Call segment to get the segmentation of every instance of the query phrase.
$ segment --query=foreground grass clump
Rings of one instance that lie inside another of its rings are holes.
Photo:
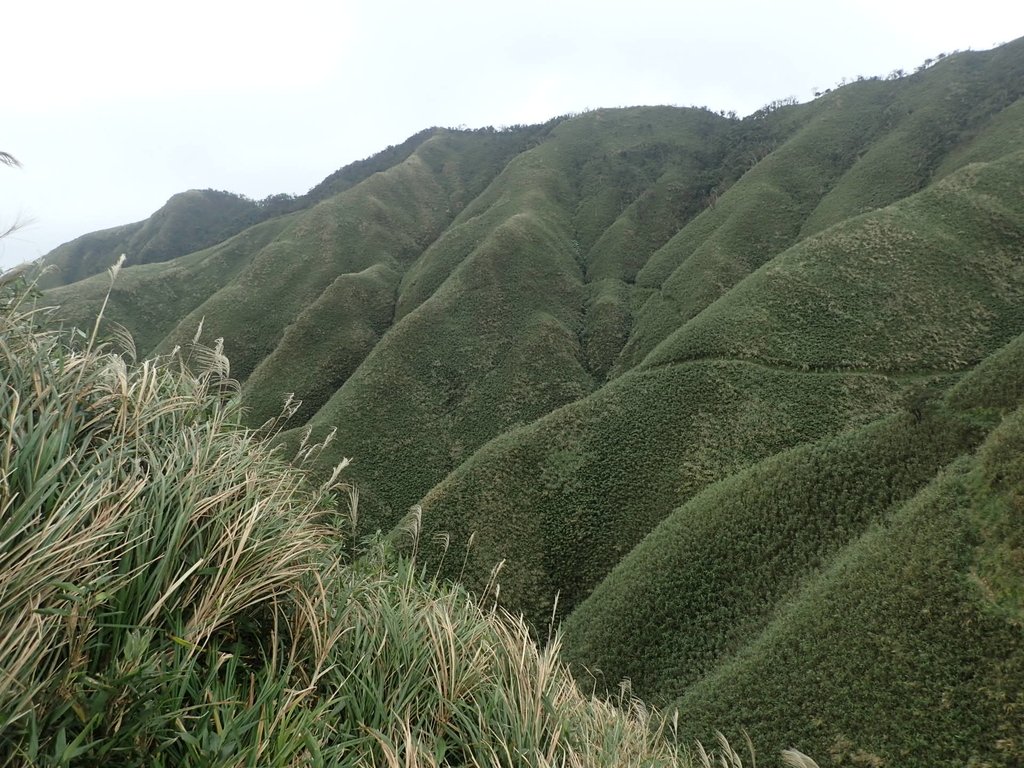
[[[667,737],[670,722],[625,696],[616,705],[582,695],[559,659],[557,641],[539,650],[522,620],[474,602],[460,589],[424,579],[411,557],[398,558],[387,542],[370,542],[353,555],[349,521],[337,518],[337,475],[318,488],[266,447],[266,435],[243,428],[226,360],[218,350],[199,346],[141,364],[86,335],[51,329],[8,284],[0,295],[0,600],[0,765],[395,765],[412,766],[681,765],[688,759]],[[317,455],[323,445],[303,445],[299,461]]]

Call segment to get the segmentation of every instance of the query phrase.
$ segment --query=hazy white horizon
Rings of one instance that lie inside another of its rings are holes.
[[[0,65],[6,74],[0,149],[20,159],[22,169],[0,168],[0,229],[20,219],[27,225],[0,244],[0,268],[37,257],[81,234],[146,218],[175,193],[193,188],[224,189],[258,199],[276,193],[302,194],[335,170],[433,125],[480,127],[542,122],[557,115],[593,108],[649,104],[695,105],[746,114],[775,99],[791,97],[804,101],[841,80],[913,69],[937,53],[990,48],[1024,34],[1024,7],[980,0],[964,15],[962,4],[935,2],[923,7],[874,0],[700,3],[635,0],[624,2],[529,0],[504,8],[459,0],[426,5],[398,2],[293,0],[284,6],[221,0],[182,0],[173,4],[101,0],[94,2],[27,2],[6,11]]]

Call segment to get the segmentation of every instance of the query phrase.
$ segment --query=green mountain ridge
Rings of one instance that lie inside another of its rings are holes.
[[[188,348],[200,325],[205,338],[222,336],[252,427],[278,416],[289,393],[299,401],[282,449],[334,435],[318,462],[323,477],[345,456],[360,494],[360,531],[390,530],[418,503],[425,540],[445,541],[421,555],[440,575],[488,590],[499,562],[500,600],[545,633],[552,617],[563,622],[564,650],[582,679],[612,690],[627,676],[637,694],[681,709],[680,733],[707,739],[711,728],[747,728],[766,755],[794,745],[826,764],[1011,765],[1023,755],[1020,501],[1024,492],[1018,455],[1024,355],[1024,39],[991,51],[953,55],[909,77],[851,83],[807,104],[774,105],[741,120],[691,108],[643,107],[598,110],[504,131],[432,129],[333,175],[303,198],[279,200],[250,225],[240,225],[260,205],[212,199],[202,216],[172,205],[148,222],[83,238],[51,254],[69,276],[95,270],[100,255],[125,247],[130,259],[112,288],[105,316],[131,330],[142,355]],[[88,328],[108,291],[107,276],[96,274],[46,291],[66,321]]]
[[[208,190],[193,190],[173,196],[165,205],[146,220],[85,235],[55,249],[45,256],[41,263],[51,268],[41,277],[41,287],[45,288],[75,282],[103,270],[124,253],[128,265],[166,261],[217,243],[256,223],[263,215],[258,204],[231,193]]]

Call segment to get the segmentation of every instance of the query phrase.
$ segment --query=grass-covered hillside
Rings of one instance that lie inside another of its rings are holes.
[[[147,220],[85,235],[55,249],[42,260],[49,268],[39,281],[43,288],[71,283],[104,271],[122,254],[132,254],[129,264],[141,264],[166,261],[220,242],[257,222],[264,217],[260,206],[254,202],[233,194],[211,190],[192,190],[174,196]]]
[[[612,702],[580,690],[560,656],[557,640],[538,647],[523,620],[431,576],[417,565],[418,518],[410,518],[392,541],[352,537],[358,495],[344,482],[344,464],[320,485],[270,446],[269,435],[243,427],[237,391],[220,348],[196,344],[170,355],[136,363],[123,335],[109,341],[60,329],[32,306],[23,287],[0,276],[0,408],[5,418],[0,458],[0,766],[373,766],[509,768],[654,766],[711,768],[713,757],[675,736],[679,724],[623,693]],[[304,459],[315,457],[323,446],[306,445]],[[725,744],[717,748],[721,760],[733,754]]]
[[[564,627],[565,651],[583,684],[614,692],[627,676],[639,695],[680,711],[679,732],[688,738],[747,729],[767,760],[793,745],[833,765],[1010,766],[1022,760],[1024,676],[1019,448],[1024,351],[1024,39],[991,51],[957,53],[903,78],[859,80],[802,105],[778,102],[742,119],[695,108],[645,107],[597,110],[503,130],[432,129],[332,175],[304,197],[261,204],[259,220],[162,258],[133,255],[129,235],[106,238],[129,258],[114,288],[99,274],[45,292],[67,323],[90,329],[99,307],[134,334],[140,357],[188,349],[195,335],[223,339],[249,428],[274,420],[287,400],[291,419],[275,440],[291,456],[321,444],[307,466],[321,482],[345,456],[360,500],[355,536],[391,531],[413,507],[421,511],[421,564],[518,610],[542,638],[553,619]],[[155,217],[139,231],[183,234]]]

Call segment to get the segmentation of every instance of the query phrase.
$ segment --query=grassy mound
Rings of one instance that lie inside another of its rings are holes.
[[[1021,564],[1022,476],[1020,469],[1024,415],[1019,410],[996,430],[977,453],[951,466],[916,496],[851,544],[820,577],[809,581],[792,601],[781,607],[766,630],[728,662],[685,691],[678,702],[689,736],[702,733],[692,725],[727,722],[730,727],[746,727],[759,745],[794,744],[817,755],[830,755],[835,765],[895,765],[908,766],[1018,765],[1024,757],[1024,627],[1020,589],[1024,574]]]
[[[542,627],[548,623],[556,593],[562,615],[580,602],[645,535],[682,503],[708,485],[782,450],[822,438],[895,409],[899,384],[881,376],[803,373],[768,369],[747,363],[706,361],[625,374],[592,395],[487,443],[423,498],[424,526],[429,534],[450,532],[452,550],[461,552],[471,535],[473,543],[465,569],[461,565],[462,555],[448,558],[445,571],[477,589],[487,582],[493,565],[503,560],[502,597]]]
[[[930,481],[938,470],[980,440],[980,430],[953,416],[934,414],[919,421],[906,413],[839,436],[780,454],[717,483],[680,508],[649,534],[574,612],[565,625],[568,658],[585,666],[611,684],[627,676],[643,697],[667,701],[727,661],[735,651],[758,636],[772,618],[778,605],[849,543]]]

